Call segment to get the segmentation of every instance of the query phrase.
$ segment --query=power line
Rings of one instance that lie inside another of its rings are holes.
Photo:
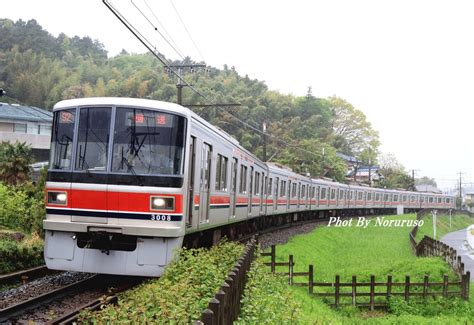
[[[143,0],[145,4],[150,11],[152,15],[153,15],[155,19],[161,27],[169,39],[179,51],[183,54],[184,52],[179,48],[177,44],[172,37],[165,27],[158,18],[157,16],[151,7],[149,6],[147,1],[145,0]]]
[[[170,0],[170,2],[176,13],[183,26],[194,46],[198,52],[204,62],[206,61],[203,56],[197,45],[193,39],[190,33],[185,24],[178,11],[172,0]]]
[[[184,55],[168,41],[168,40],[158,29],[143,12],[134,2],[133,0],[130,0],[133,5],[139,12],[148,22],[154,29],[166,42],[182,59],[183,60],[185,59]]]
[[[173,74],[186,86],[188,87],[198,95],[211,104],[218,105],[215,101],[215,97],[211,99],[209,98],[200,91],[186,81],[177,70],[173,69],[173,68],[162,55],[161,53],[157,52],[156,47],[152,45],[150,41],[142,34],[107,0],[103,0],[103,2],[107,7],[138,40]],[[275,136],[265,132],[232,114],[230,113],[222,107],[216,106],[219,110],[232,117],[247,127],[255,131],[261,135],[265,135],[280,143],[314,155],[315,153],[285,141]]]

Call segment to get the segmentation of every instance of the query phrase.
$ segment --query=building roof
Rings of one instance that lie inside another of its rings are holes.
[[[15,121],[28,121],[37,122],[52,123],[53,113],[49,111],[37,107],[29,106],[24,106],[16,104],[0,103],[0,119],[4,120]]]
[[[352,163],[359,163],[360,161],[355,157],[351,156],[338,152],[337,151],[336,155],[341,158],[347,162]]]

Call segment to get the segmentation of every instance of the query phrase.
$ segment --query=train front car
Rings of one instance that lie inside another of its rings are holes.
[[[46,187],[46,218],[43,223],[45,231],[45,260],[48,268],[52,269],[99,273],[147,276],[160,276],[166,264],[171,261],[177,248],[181,246],[185,232],[185,180],[186,153],[189,113],[185,108],[174,104],[148,100],[119,98],[88,98],[63,101],[55,105],[50,162]]]

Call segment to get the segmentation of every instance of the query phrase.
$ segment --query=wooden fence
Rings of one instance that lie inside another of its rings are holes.
[[[442,282],[430,282],[429,276],[425,275],[422,282],[412,282],[409,275],[405,276],[405,281],[399,282],[394,282],[392,276],[388,275],[386,281],[376,281],[375,275],[370,275],[370,281],[358,281],[356,276],[352,276],[351,282],[341,282],[340,275],[335,275],[335,282],[315,282],[314,277],[314,266],[309,264],[307,272],[295,272],[294,267],[295,263],[293,255],[289,255],[288,262],[276,262],[276,255],[275,246],[271,246],[271,251],[267,253],[263,253],[262,256],[269,256],[272,260],[264,264],[271,267],[271,272],[285,276],[287,276],[289,285],[307,287],[309,294],[321,297],[328,298],[334,302],[330,304],[335,307],[349,305],[363,307],[368,307],[372,310],[376,307],[385,307],[387,304],[387,299],[393,296],[401,296],[407,301],[413,297],[421,297],[425,299],[436,296],[446,297],[453,296],[458,296],[467,300],[469,299],[469,271],[458,281],[449,281],[448,276],[444,274]],[[287,272],[276,272],[276,267],[287,267]],[[307,277],[306,281],[294,281],[302,278],[300,277]],[[326,288],[325,292],[318,291],[318,288]],[[358,288],[367,288],[361,290]]]
[[[254,238],[246,244],[244,252],[230,272],[229,271],[228,276],[212,299],[208,302],[208,308],[203,311],[199,322],[198,320],[195,324],[202,324],[211,325],[232,324],[238,317],[240,310],[240,302],[245,286],[247,278],[247,272],[250,268],[253,259],[256,246],[256,242]]]

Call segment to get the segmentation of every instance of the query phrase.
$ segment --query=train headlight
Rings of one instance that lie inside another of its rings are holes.
[[[63,205],[67,205],[67,193],[65,192],[58,192],[48,191],[48,203],[53,204]]]
[[[151,210],[174,210],[174,198],[172,197],[151,197],[150,200],[151,200],[150,204],[151,208]]]

